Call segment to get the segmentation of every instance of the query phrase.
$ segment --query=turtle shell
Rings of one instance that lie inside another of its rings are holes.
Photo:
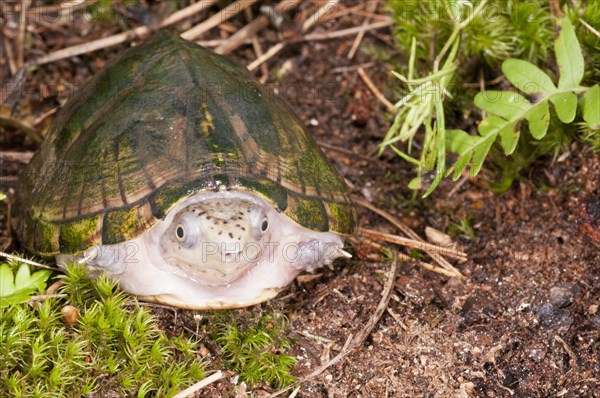
[[[226,58],[185,40],[172,33],[160,32],[143,44],[126,50],[119,59],[96,76],[68,103],[57,117],[40,149],[24,172],[17,192],[15,230],[26,248],[41,255],[79,252],[98,244],[116,244],[137,237],[157,222],[179,201],[195,193],[222,188],[244,190],[264,196],[280,211],[299,224],[312,230],[351,234],[356,224],[356,211],[350,200],[346,185],[288,106],[261,85],[243,68]]]

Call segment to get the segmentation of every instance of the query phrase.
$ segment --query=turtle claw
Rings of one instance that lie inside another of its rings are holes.
[[[338,257],[351,258],[352,258],[352,256],[351,254],[347,252],[342,249],[338,249]]]

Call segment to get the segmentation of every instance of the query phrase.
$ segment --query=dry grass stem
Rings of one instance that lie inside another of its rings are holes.
[[[258,59],[264,55],[264,53],[257,37],[256,36],[252,38],[252,45],[255,53]],[[267,79],[268,79],[269,71],[267,66],[264,62],[261,66],[261,71],[262,75],[260,79],[261,84],[265,84]]]
[[[309,16],[303,24],[302,28],[302,32],[307,32],[311,28],[317,24],[332,18],[334,8],[338,5],[339,0],[329,0],[319,8],[316,12]]]
[[[215,52],[219,54],[227,54],[229,53],[254,36],[261,30],[265,28],[269,25],[269,17],[266,15],[262,15],[246,25],[231,36],[215,49]],[[283,0],[275,6],[274,10],[278,13],[282,13],[290,10],[296,7],[302,2],[298,0],[289,1]]]
[[[346,357],[356,349],[361,346],[379,321],[386,309],[394,286],[397,272],[397,260],[395,256],[391,264],[386,279],[381,298],[376,309],[362,329],[353,337],[349,335],[340,353],[330,360],[320,366],[314,370],[308,375],[300,379],[296,382],[287,387],[272,394],[266,396],[266,398],[276,397],[297,386],[320,375],[323,372]]]
[[[263,63],[267,61],[274,56],[285,47],[286,44],[284,42],[280,42],[272,47],[266,52],[261,56],[252,62],[247,66],[248,70],[252,71],[262,64]]]
[[[358,228],[357,234],[376,240],[382,240],[387,242],[396,244],[429,252],[438,253],[461,260],[465,260],[467,256],[466,253],[450,248],[432,244],[421,241],[403,237],[396,235],[363,228]]]
[[[394,22],[388,18],[384,21],[357,27],[349,28],[331,32],[317,33],[313,33],[305,35],[303,39],[305,41],[315,41],[328,40],[342,37],[356,34],[362,31],[366,32],[367,31],[379,29],[391,26]]]
[[[3,47],[5,51],[6,58],[8,62],[9,70],[11,75],[15,75],[18,69],[17,64],[17,62],[15,58],[13,49],[9,39],[6,36],[3,41]]]
[[[406,236],[419,241],[424,242],[420,236],[410,228],[398,220],[398,219],[387,212],[378,208],[370,203],[358,197],[354,196],[352,198],[353,202],[368,209],[381,216],[402,232]],[[445,269],[462,276],[459,270],[447,261],[444,257],[437,253],[428,253],[432,259]]]
[[[17,162],[25,164],[29,163],[30,160],[35,152],[28,152],[8,151],[0,151],[0,162]]]
[[[363,68],[359,67],[357,70],[358,74],[370,90],[382,104],[384,104],[389,112],[394,112],[397,110],[394,106],[381,92],[375,85],[366,73]]]
[[[581,18],[579,20],[581,24],[585,27],[592,33],[596,36],[600,38],[600,32]]]
[[[43,264],[18,256],[13,255],[3,252],[0,251],[0,257],[5,257],[3,258],[14,260],[34,266],[40,268],[56,271],[60,271],[60,269],[55,267],[53,267]]]
[[[354,56],[360,45],[365,34],[365,31],[361,31],[357,35],[353,44],[347,56],[350,61]],[[376,11],[378,4],[378,0],[372,0],[368,2],[367,10],[369,13],[373,13]],[[367,16],[364,21],[362,25],[365,26],[371,22],[371,17]]]
[[[36,129],[25,123],[19,119],[11,116],[10,115],[6,116],[0,114],[0,126],[10,127],[23,132],[36,142],[41,142],[42,138],[40,132],[36,130]]]
[[[58,50],[27,63],[28,66],[33,65],[40,65],[91,52],[117,45],[132,39],[149,35],[154,30],[148,26],[141,26],[136,28],[114,35]],[[174,24],[184,19],[201,12],[216,3],[216,0],[202,0],[172,14],[159,24],[155,29],[163,28]]]
[[[455,272],[423,261],[417,260],[407,255],[398,252],[396,255],[398,260],[410,262],[415,264],[431,272],[437,273],[449,277],[455,277],[462,278],[462,276],[459,272]],[[372,240],[365,237],[359,237],[361,242],[370,246],[374,248],[384,254],[389,255],[392,251],[392,250]]]
[[[189,397],[199,391],[203,388],[223,378],[224,376],[223,372],[219,370],[215,373],[175,395],[174,398],[184,398]]]
[[[206,20],[181,34],[181,37],[187,40],[193,40],[213,28],[236,15],[248,7],[256,3],[256,0],[239,0],[224,8],[217,13],[213,15]]]
[[[17,68],[21,68],[24,64],[24,50],[25,34],[27,23],[27,11],[31,3],[31,0],[22,0],[21,3],[20,16],[18,28],[16,41],[17,47],[17,61],[16,59]]]

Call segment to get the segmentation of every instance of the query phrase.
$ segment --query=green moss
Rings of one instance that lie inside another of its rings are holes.
[[[271,200],[276,207],[281,211],[285,211],[288,206],[288,195],[286,189],[280,185],[272,181],[264,179],[259,180],[246,178],[242,177],[238,177],[237,180],[240,186],[252,192],[258,193]]]
[[[0,396],[53,397],[80,397],[93,392],[99,396],[171,396],[204,378],[204,365],[197,351],[197,342],[181,336],[169,336],[158,328],[158,320],[145,308],[135,305],[126,305],[130,298],[117,290],[115,284],[105,279],[91,281],[80,267],[71,267],[63,278],[65,284],[59,292],[60,296],[45,300],[37,305],[20,304],[0,309]],[[77,323],[72,326],[63,323],[61,310],[66,304],[75,307],[81,312]]]
[[[130,239],[136,235],[136,231],[139,231],[142,227],[139,215],[139,207],[131,207],[133,208],[107,212],[104,218],[102,232],[102,244],[116,244]]]
[[[316,198],[302,197],[298,195],[290,195],[290,198],[293,198],[286,212],[288,216],[306,228],[318,231],[328,231],[329,227],[328,222],[328,217],[322,200]]]
[[[35,248],[35,252],[45,255],[49,255],[56,254],[59,250],[59,228],[56,224],[40,218],[36,223],[32,221],[27,222],[29,227],[35,226],[34,240]]]
[[[93,216],[84,219],[63,223],[60,228],[60,233],[59,244],[62,253],[75,253],[86,249],[94,244],[94,239],[98,226],[99,216]]]
[[[296,358],[285,354],[290,347],[290,343],[284,336],[288,320],[277,311],[271,309],[261,313],[251,313],[246,310],[238,310],[215,312],[208,320],[207,332],[221,348],[223,359],[230,369],[239,373],[241,380],[252,386],[260,382],[265,382],[279,388],[287,386],[297,380],[290,374],[296,362]]]
[[[196,192],[213,187],[214,184],[212,180],[207,178],[202,178],[189,182],[175,182],[164,186],[155,191],[149,198],[153,215],[157,218],[163,218],[169,209],[180,200]]]
[[[355,208],[351,206],[338,204],[333,202],[325,201],[324,203],[328,212],[329,230],[345,234],[351,234],[355,229],[357,221],[357,216]]]

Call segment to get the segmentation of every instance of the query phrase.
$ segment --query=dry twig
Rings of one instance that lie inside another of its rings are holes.
[[[376,97],[382,104],[384,104],[389,112],[396,112],[396,109],[392,103],[385,97],[368,76],[364,70],[365,69],[358,67],[357,71],[362,80],[363,80],[369,89]]]
[[[340,353],[330,360],[314,370],[308,375],[302,378],[296,382],[285,388],[267,396],[266,398],[276,397],[293,388],[303,383],[316,377],[333,365],[337,363],[354,351],[356,348],[361,346],[379,321],[387,307],[395,281],[397,272],[397,260],[395,256],[391,264],[384,286],[381,299],[376,309],[363,328],[359,331],[357,335],[352,338],[352,335],[349,336]]]
[[[269,25],[269,17],[266,15],[261,15],[253,21],[246,25],[231,36],[218,47],[214,50],[217,54],[228,54],[249,39],[256,35],[261,30],[265,28]],[[278,13],[282,13],[296,7],[297,5],[301,3],[301,0],[283,0],[274,7],[274,12]]]
[[[271,48],[261,56],[252,62],[247,66],[248,70],[252,71],[265,62],[274,56],[285,47],[285,43],[284,42],[280,42]]]
[[[25,164],[29,163],[29,162],[33,155],[33,152],[6,151],[0,151],[0,162],[17,162]]]
[[[55,271],[60,271],[60,269],[55,267],[53,267],[20,257],[3,252],[0,251],[0,257],[3,257],[9,259],[14,260],[41,268],[47,269]]]
[[[358,32],[358,34],[347,56],[350,61],[353,58],[361,43],[365,33],[365,31]],[[368,5],[367,10],[370,13],[374,13],[376,10],[378,4],[378,0],[371,0]],[[363,26],[368,24],[371,20],[371,16],[367,16],[363,22]]]
[[[203,388],[223,378],[224,376],[223,372],[220,370],[208,377],[182,391],[175,395],[174,398],[186,398],[199,391]]]
[[[21,68],[24,64],[24,50],[25,34],[27,23],[27,10],[31,4],[31,0],[22,0],[21,3],[20,17],[19,22],[16,41],[17,43],[17,61],[16,59],[17,68]]]
[[[420,241],[424,240],[414,231],[389,213],[382,210],[376,207],[370,203],[358,197],[352,197],[353,202],[358,204],[374,212],[387,220],[404,234],[408,237]],[[444,268],[458,275],[462,275],[458,269],[457,269],[451,264],[441,255],[437,253],[428,253],[432,259]]]
[[[315,33],[309,34],[304,36],[302,40],[307,41],[315,41],[328,40],[337,38],[356,34],[362,31],[366,32],[367,31],[379,29],[391,26],[394,22],[388,18],[384,21],[378,22],[371,24],[330,32],[319,33]]]
[[[306,32],[315,25],[326,20],[330,19],[333,15],[333,10],[338,4],[339,0],[328,0],[324,5],[319,8],[316,12],[309,16],[303,24],[302,28],[302,32]]]
[[[592,33],[596,36],[600,38],[600,32],[581,18],[579,20],[581,24],[585,27]]]
[[[181,37],[187,40],[193,40],[195,39],[204,33],[215,27],[239,13],[256,2],[256,0],[239,0],[224,8],[220,11],[201,23],[188,30],[181,34]]]
[[[429,253],[437,253],[463,261],[465,261],[467,256],[466,253],[450,248],[432,244],[421,241],[403,237],[396,235],[363,228],[358,228],[357,234],[372,239],[385,241],[391,243],[400,245],[425,251]]]
[[[14,74],[18,71],[17,62],[15,58],[14,53],[11,42],[10,41],[7,37],[4,37],[3,43],[3,47],[5,51],[5,55],[8,62],[9,70],[11,75],[16,75]]]
[[[396,255],[398,260],[410,262],[414,263],[419,266],[431,272],[437,273],[449,277],[461,277],[461,275],[454,272],[429,263],[417,260],[407,255],[398,252]],[[363,237],[359,237],[360,241],[376,249],[383,253],[391,254],[391,249],[388,248],[370,239]]]
[[[144,37],[150,34],[154,30],[148,26],[141,26],[136,28],[114,35],[58,50],[27,63],[28,66],[33,65],[40,65],[75,56],[95,51],[116,45],[138,37]],[[201,12],[216,3],[216,0],[202,0],[172,14],[155,27],[158,29],[172,25],[184,19]]]

